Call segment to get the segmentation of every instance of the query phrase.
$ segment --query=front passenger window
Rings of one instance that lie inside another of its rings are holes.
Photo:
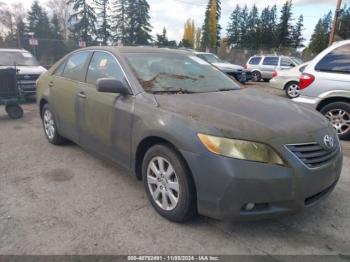
[[[93,56],[89,66],[87,75],[86,80],[87,83],[95,85],[97,80],[101,78],[114,78],[123,82],[124,82],[124,76],[123,72],[118,63],[115,57],[110,54],[103,52],[97,52],[99,51],[95,52]]]
[[[63,77],[74,80],[78,81],[82,81],[83,75],[83,70],[87,59],[89,55],[89,52],[78,52],[69,57],[66,64],[64,68]]]

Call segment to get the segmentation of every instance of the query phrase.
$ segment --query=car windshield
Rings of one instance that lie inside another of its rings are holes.
[[[193,55],[156,53],[131,53],[126,55],[127,60],[137,77],[140,83],[146,92],[160,93],[164,92],[165,93],[175,92],[180,93],[195,93],[208,92],[229,91],[239,89],[239,86],[229,77],[203,60]]]
[[[304,63],[301,59],[295,57],[291,57],[292,61],[296,63],[298,65],[300,65]]]
[[[198,56],[206,61],[210,63],[221,63],[222,61],[222,60],[218,58],[218,57],[213,54],[199,54]]]
[[[16,52],[10,51],[0,51],[0,66],[11,66],[15,65],[20,66],[38,66],[39,64],[35,58],[28,52],[20,51]]]

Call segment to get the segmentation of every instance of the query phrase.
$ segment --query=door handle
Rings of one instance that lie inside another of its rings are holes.
[[[82,91],[77,94],[78,96],[79,97],[83,99],[87,99],[86,98],[85,92]]]
[[[54,84],[51,80],[48,85],[50,86],[48,87],[54,87]]]

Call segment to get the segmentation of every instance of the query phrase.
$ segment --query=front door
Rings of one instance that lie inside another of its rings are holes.
[[[101,78],[114,78],[119,80],[128,85],[123,72],[115,57],[109,53],[101,51],[95,51],[88,67],[86,78],[86,83],[80,87],[80,91],[84,96],[79,103],[79,131],[80,141],[82,145],[126,167],[130,167],[130,154],[131,136],[132,114],[134,99],[133,95],[123,95],[111,93],[102,93],[97,91],[96,86],[96,81]]]

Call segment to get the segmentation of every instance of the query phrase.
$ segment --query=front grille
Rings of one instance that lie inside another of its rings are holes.
[[[338,143],[336,138],[335,143],[333,149],[329,150],[326,149],[317,143],[287,145],[287,148],[299,159],[307,166],[311,168],[314,168],[322,165],[334,158],[338,151],[339,147]]]
[[[38,74],[18,74],[17,76],[17,80],[20,81],[29,81],[34,82],[38,79],[40,75]]]

